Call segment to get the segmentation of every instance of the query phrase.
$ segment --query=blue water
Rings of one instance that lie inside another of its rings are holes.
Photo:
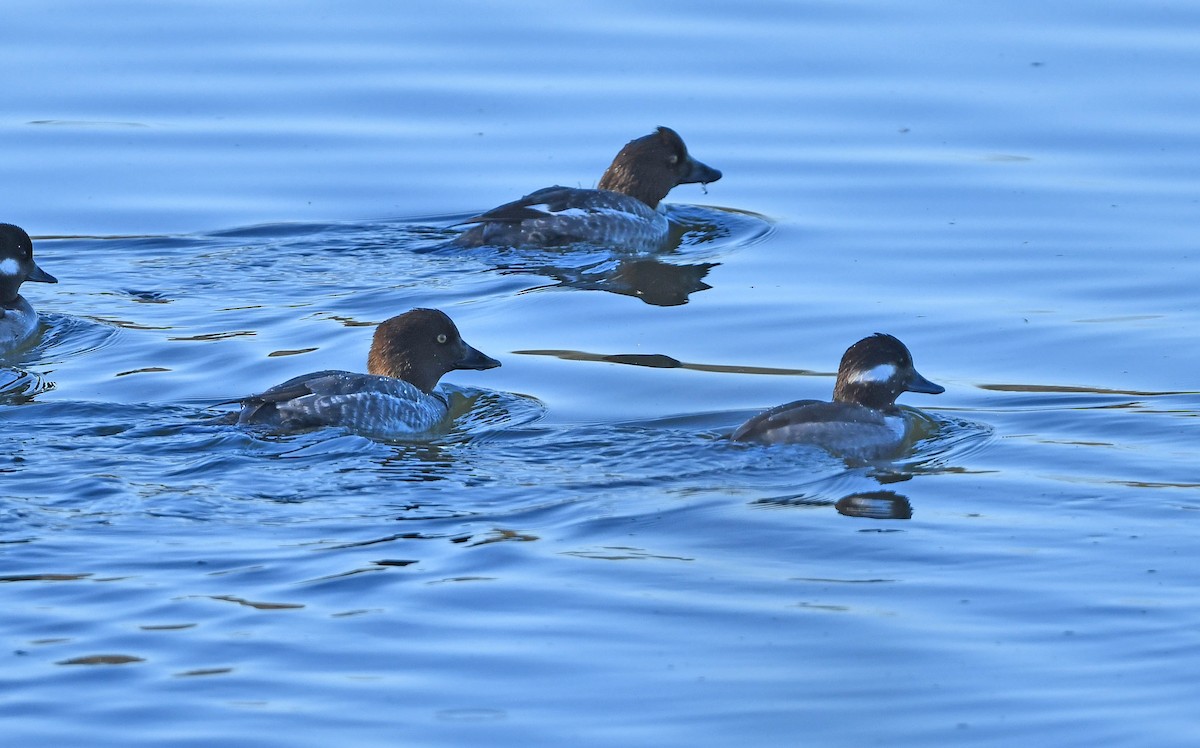
[[[149,3],[9,3],[0,53],[1,216],[33,234],[39,264],[61,282],[24,288],[45,322],[38,341],[0,360],[0,721],[6,745],[597,745],[1195,745],[1200,652],[1195,562],[1200,514],[1197,262],[1200,156],[1200,6],[1190,3],[609,3],[590,8],[548,3]],[[387,444],[331,429],[281,437],[219,424],[220,402],[320,368],[363,369],[373,324],[416,305],[441,307],[502,369],[448,375],[457,419],[433,438]],[[676,244],[660,254],[435,249],[459,219],[550,184],[591,186],[623,143],[663,124],[726,177],[671,193]],[[722,437],[755,412],[792,399],[829,396],[841,351],[875,330],[897,334],[945,394],[901,399],[927,415],[924,440],[892,463],[853,465],[808,448],[732,444]]]

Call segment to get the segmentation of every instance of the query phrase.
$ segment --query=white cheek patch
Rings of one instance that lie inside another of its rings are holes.
[[[7,258],[0,262],[0,275],[14,276],[18,275],[21,271],[20,263],[16,260],[12,258]]]
[[[848,378],[850,382],[864,384],[877,383],[881,384],[890,381],[895,375],[897,370],[895,366],[891,364],[880,364],[870,369],[856,371],[853,375]]]

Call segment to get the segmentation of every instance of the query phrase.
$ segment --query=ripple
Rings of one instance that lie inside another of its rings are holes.
[[[116,342],[122,332],[119,327],[97,320],[76,316],[50,313],[41,315],[45,325],[45,331],[40,341],[24,358],[28,363],[46,365],[60,364],[72,359],[104,349]]]
[[[36,396],[54,389],[56,384],[36,369],[56,365],[108,347],[116,340],[120,331],[114,327],[81,317],[50,313],[41,315],[43,331],[33,344],[13,353],[10,366],[0,367],[0,403],[19,404],[33,400]]]
[[[544,417],[546,412],[545,403],[531,396],[513,393],[462,387],[445,383],[442,388],[451,394],[451,416],[453,420],[453,435],[471,441],[478,441],[505,431],[534,423]]]
[[[673,226],[672,243],[682,252],[688,252],[696,257],[702,257],[705,250],[722,251],[735,248],[740,249],[760,244],[770,238],[775,232],[775,223],[765,215],[745,210],[714,206],[703,206],[671,203],[666,205],[665,210]],[[674,242],[677,231],[678,235],[677,246]]]
[[[17,368],[7,368],[0,368],[0,403],[7,404],[18,404],[30,401],[38,395],[54,388],[54,383],[37,373]]]
[[[914,409],[908,410],[920,414],[923,432],[910,457],[892,463],[899,470],[908,474],[964,473],[970,471],[971,456],[985,448],[993,438],[994,428],[990,425],[958,417],[948,417],[939,413],[932,414]]]

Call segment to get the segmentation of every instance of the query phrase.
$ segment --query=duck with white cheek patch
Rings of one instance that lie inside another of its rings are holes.
[[[816,445],[840,457],[869,460],[880,459],[896,455],[910,442],[913,429],[912,417],[896,406],[895,399],[905,391],[932,394],[944,393],[944,387],[929,381],[915,370],[910,352],[901,341],[890,335],[877,333],[855,343],[845,352],[840,363],[832,402],[804,400],[784,404],[754,417],[736,429],[730,438],[735,441],[751,441],[769,444],[786,443],[804,443]]]
[[[38,329],[38,315],[31,305],[20,293],[21,284],[27,281],[47,283],[57,283],[57,279],[41,269],[34,261],[32,240],[24,230],[12,224],[0,224],[0,353],[15,347],[28,340]]]
[[[279,431],[292,431],[337,425],[359,434],[386,438],[428,432],[448,417],[448,399],[434,389],[443,375],[455,369],[485,370],[501,366],[499,362],[465,343],[453,321],[440,310],[419,308],[386,320],[377,327],[369,353],[367,374],[336,370],[326,370],[298,376],[258,394],[227,403],[241,402],[238,424],[261,424]]]
[[[464,221],[475,224],[450,243],[464,247],[492,246],[515,247],[557,247],[580,243],[625,249],[648,251],[660,248],[669,237],[669,223],[659,204],[672,188],[682,184],[715,182],[723,176],[720,171],[692,158],[680,136],[669,128],[660,126],[655,132],[629,142],[617,155],[600,180],[597,189],[570,188],[559,186],[548,187]]]

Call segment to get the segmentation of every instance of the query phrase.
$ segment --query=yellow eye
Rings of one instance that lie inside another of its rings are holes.
[[[673,154],[669,157],[668,162],[671,165],[676,165],[679,161],[679,157]]]
[[[446,333],[439,333],[436,338],[437,342],[440,344],[445,344],[448,339]]]

